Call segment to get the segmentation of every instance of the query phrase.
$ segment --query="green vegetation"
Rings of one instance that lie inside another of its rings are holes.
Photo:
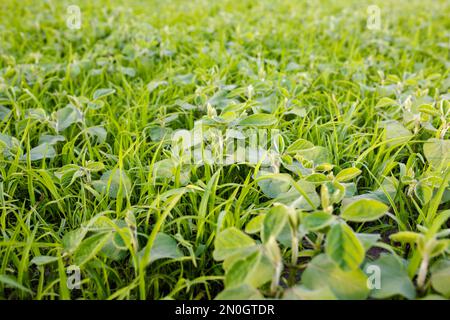
[[[297,299],[450,299],[450,60],[450,3],[446,1],[304,1],[287,0],[155,1],[36,1],[3,0],[0,4],[0,238],[0,299],[241,299],[264,298]],[[249,142],[254,132],[265,132],[272,149],[248,149],[258,162],[239,157],[235,149],[236,161],[217,161],[219,140]],[[77,29],[73,11],[66,9],[75,3],[81,10],[81,28]],[[195,162],[187,152],[195,147],[206,155],[203,162]],[[174,134],[194,134],[191,144],[174,138]],[[380,22],[374,16],[372,4],[380,7]]]

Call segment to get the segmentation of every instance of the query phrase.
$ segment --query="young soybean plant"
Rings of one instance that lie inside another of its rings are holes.
[[[223,262],[225,273],[225,289],[217,298],[222,299],[266,296],[292,298],[334,298],[347,299],[352,298],[365,299],[369,294],[366,275],[360,269],[365,257],[365,253],[378,239],[378,235],[356,234],[347,222],[361,223],[377,220],[388,212],[388,206],[374,199],[357,199],[341,208],[340,215],[333,214],[333,203],[339,203],[345,195],[344,191],[340,196],[336,194],[330,195],[327,187],[324,183],[321,187],[321,199],[322,209],[309,212],[298,210],[280,203],[275,203],[269,211],[252,219],[247,225],[246,231],[250,233],[260,232],[260,239],[256,241],[243,232],[233,227],[226,229],[217,235],[215,246],[214,258]],[[336,177],[330,176],[329,179],[337,183],[356,177],[361,172],[353,167],[342,171]],[[297,263],[299,258],[313,258],[303,275],[301,282],[295,287],[302,266]],[[284,253],[291,251],[289,262],[284,260]],[[317,269],[318,265],[327,266],[328,270],[324,272]],[[284,271],[288,272],[288,279],[285,279]],[[286,291],[286,286],[295,286]]]
[[[425,213],[424,224],[417,224],[418,232],[410,231],[401,231],[394,234],[390,237],[393,241],[411,245],[412,249],[408,271],[411,277],[417,274],[416,283],[419,290],[423,292],[430,291],[430,284],[433,289],[444,296],[449,296],[449,280],[450,264],[448,259],[437,259],[450,251],[450,229],[446,228],[446,224],[450,217],[450,210],[446,210],[438,211],[438,207],[442,203],[444,192],[447,191],[450,175],[450,171],[448,168],[444,173],[441,183],[437,191],[427,205],[421,211]],[[430,270],[431,272],[431,277],[427,283],[427,277]],[[434,263],[431,269],[430,268],[430,263]]]

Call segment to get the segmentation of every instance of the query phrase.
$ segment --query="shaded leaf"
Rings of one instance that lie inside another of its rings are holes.
[[[333,225],[327,235],[326,245],[325,250],[328,256],[343,270],[353,270],[357,269],[364,259],[365,251],[363,246],[351,228],[344,223],[338,223]]]
[[[344,208],[340,216],[347,221],[362,222],[372,221],[378,219],[385,214],[388,210],[388,206],[379,201],[371,199],[359,199],[344,207]]]

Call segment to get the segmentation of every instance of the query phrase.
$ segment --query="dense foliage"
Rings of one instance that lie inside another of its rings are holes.
[[[446,1],[297,1],[293,0],[149,1],[79,1],[81,28],[71,28],[69,1],[0,1],[0,236],[0,297],[4,299],[241,299],[261,298],[300,299],[389,299],[450,298],[450,73],[450,3]],[[265,132],[272,149],[249,148],[248,157],[218,162],[217,141],[248,141],[255,132]],[[201,162],[185,156],[199,141],[204,156]],[[380,28],[369,27],[371,9],[380,8]],[[173,138],[179,134],[196,137],[192,143]],[[72,282],[78,271],[81,283]]]

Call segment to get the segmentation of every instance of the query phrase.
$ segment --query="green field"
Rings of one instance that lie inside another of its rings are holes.
[[[323,1],[271,0],[66,1],[1,0],[0,13],[0,299],[450,299],[450,1]]]

